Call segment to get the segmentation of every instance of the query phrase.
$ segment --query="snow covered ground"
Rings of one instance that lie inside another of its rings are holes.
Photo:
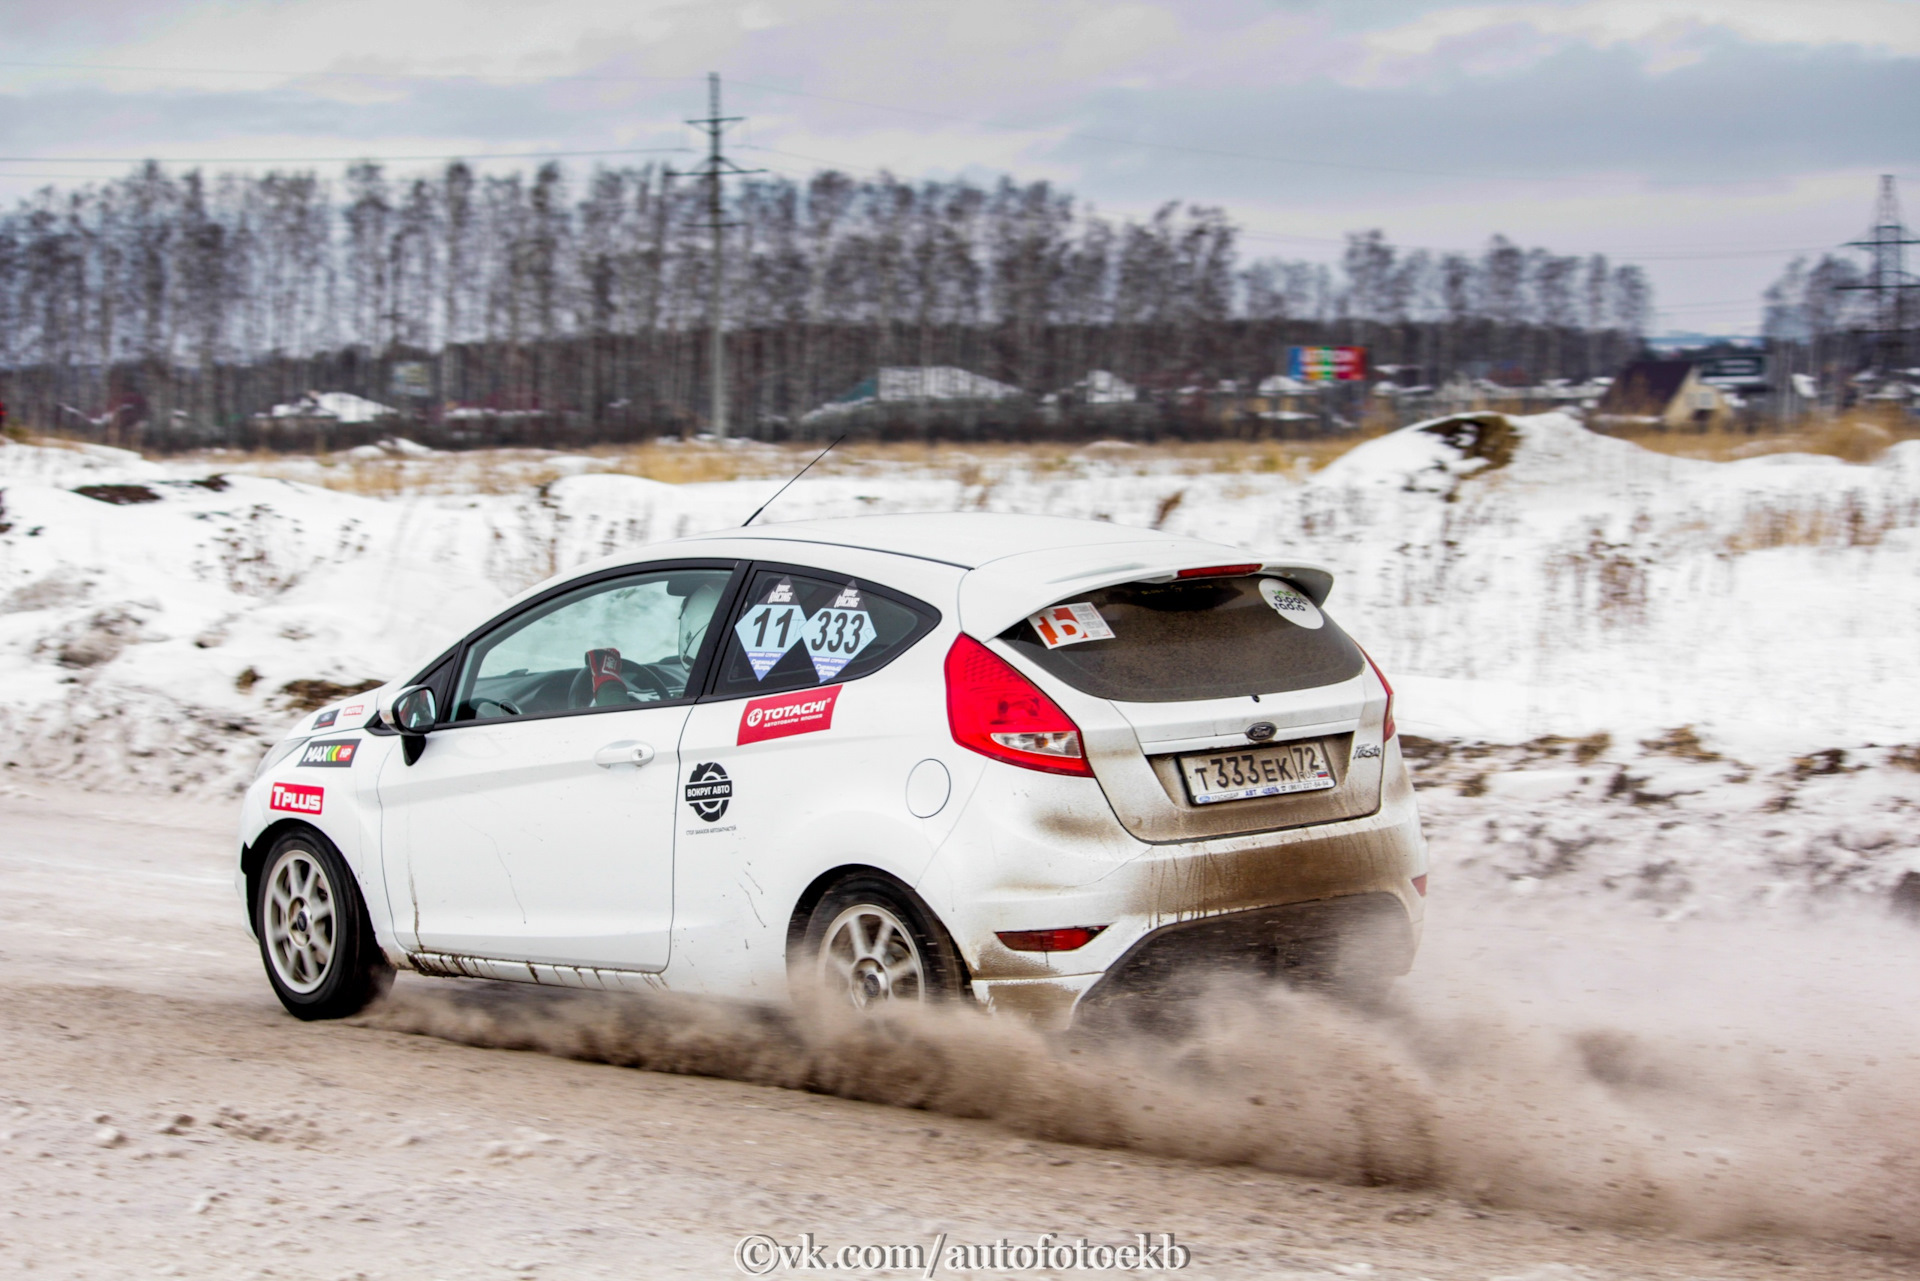
[[[1920,885],[1920,442],[1900,444],[1871,466],[1797,454],[1718,464],[1674,458],[1591,434],[1566,417],[1481,418],[1395,432],[1308,476],[1155,468],[1147,452],[1097,448],[1067,467],[1001,462],[970,477],[941,473],[807,477],[762,519],[972,508],[1087,516],[1184,532],[1327,564],[1339,575],[1330,607],[1396,682],[1400,726],[1413,737],[1439,869],[1537,895],[1621,895],[1664,913],[1737,912],[1755,903],[1848,901]],[[738,523],[773,490],[768,480],[676,485],[594,471],[592,459],[541,456],[541,486],[429,484],[378,497],[106,449],[0,443],[0,759],[9,778],[54,778],[110,790],[234,791],[299,705],[404,673],[532,581],[625,546]]]

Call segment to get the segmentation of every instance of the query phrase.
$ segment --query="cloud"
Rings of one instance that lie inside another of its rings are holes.
[[[683,121],[705,108],[705,71],[725,72],[728,110],[749,116],[741,159],[800,174],[824,159],[861,172],[888,167],[904,177],[1007,171],[1058,182],[1107,209],[1142,211],[1172,197],[1225,205],[1251,220],[1321,236],[1386,221],[1407,241],[1478,240],[1497,226],[1518,237],[1601,248],[1679,208],[1709,240],[1712,202],[1750,221],[1727,232],[1751,243],[1795,243],[1810,234],[1804,191],[1839,175],[1920,169],[1910,121],[1920,117],[1920,5],[1904,0],[1615,0],[1466,5],[1435,0],[967,0],[555,0],[533,7],[516,0],[78,0],[0,9],[0,44],[14,60],[174,68],[163,72],[12,71],[0,107],[4,155],[341,156],[592,149],[692,143]],[[0,166],[0,196],[25,189],[5,171],[49,171],[45,163]],[[1850,213],[1826,235],[1845,239],[1860,218]]]

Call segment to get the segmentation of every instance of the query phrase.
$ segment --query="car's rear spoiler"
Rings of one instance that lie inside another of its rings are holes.
[[[1197,540],[1159,541],[1130,544],[1114,544],[1022,554],[987,563],[965,575],[959,588],[960,622],[965,632],[987,640],[1035,611],[1082,594],[1123,583],[1173,581],[1183,569],[1255,561],[1244,552]],[[1323,567],[1288,559],[1260,558],[1259,572],[1288,580],[1317,606],[1326,603],[1335,576]]]

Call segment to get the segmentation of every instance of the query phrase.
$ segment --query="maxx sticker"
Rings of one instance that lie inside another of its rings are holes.
[[[360,739],[314,740],[305,745],[299,763],[300,767],[325,767],[344,768],[352,765]]]

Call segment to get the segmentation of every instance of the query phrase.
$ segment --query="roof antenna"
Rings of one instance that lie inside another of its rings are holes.
[[[742,523],[741,528],[747,527],[789,487],[809,470],[836,446],[847,438],[848,433],[844,432],[830,443],[798,472],[786,482],[764,503]]]

